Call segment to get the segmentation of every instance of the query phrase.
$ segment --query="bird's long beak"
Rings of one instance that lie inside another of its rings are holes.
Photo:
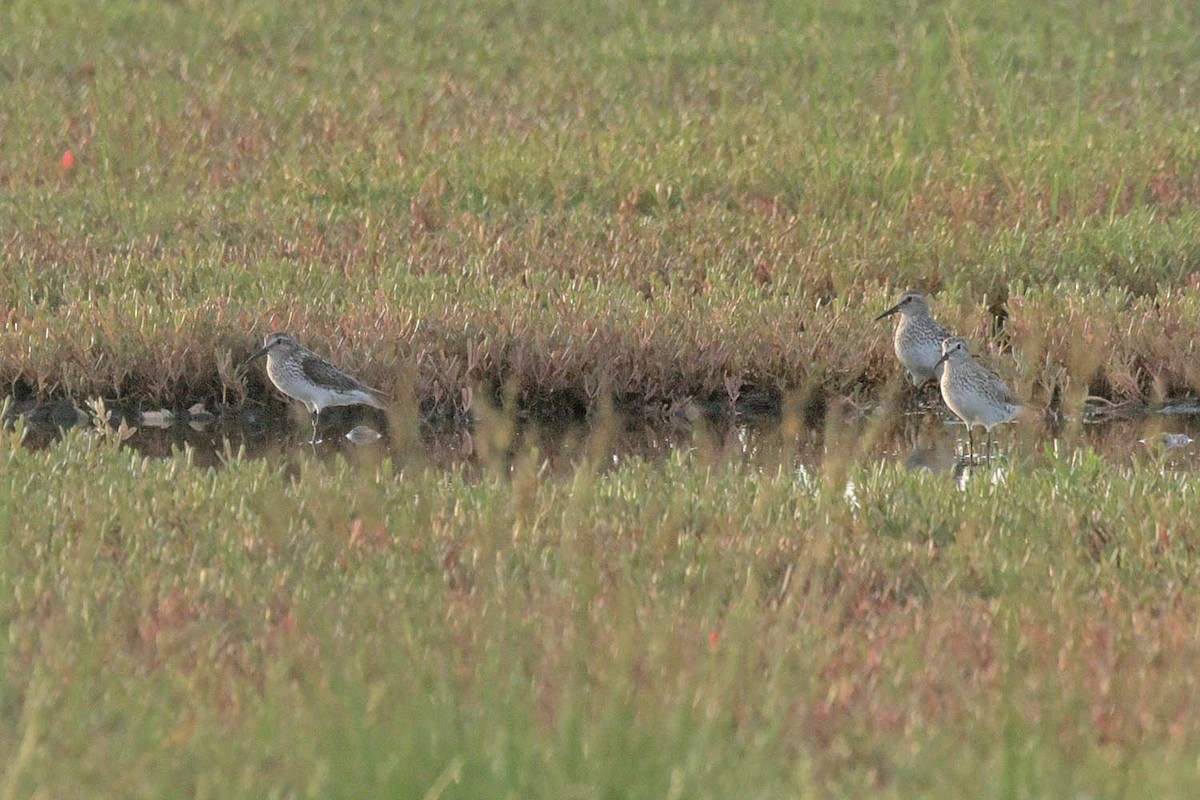
[[[950,353],[944,353],[934,365],[933,367],[936,371],[936,368],[948,360]]]
[[[899,303],[885,311],[875,318],[874,321],[877,322],[900,311],[900,305]]]
[[[237,373],[242,373],[255,361],[268,353],[269,347],[264,347],[244,361],[236,370]]]

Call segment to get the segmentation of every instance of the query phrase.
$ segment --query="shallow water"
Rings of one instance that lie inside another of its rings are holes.
[[[681,452],[710,465],[733,463],[765,469],[803,467],[810,470],[836,464],[898,462],[908,469],[957,474],[983,460],[985,434],[975,431],[976,460],[969,459],[966,430],[936,403],[925,399],[902,412],[857,408],[848,403],[826,409],[820,422],[808,424],[799,416],[782,414],[779,405],[755,396],[743,404],[687,402],[664,408],[627,407],[602,420],[584,413],[529,410],[507,418],[494,411],[475,415],[443,409],[425,409],[407,436],[389,430],[387,417],[371,408],[331,408],[322,415],[321,441],[309,445],[311,430],[305,415],[256,404],[214,409],[136,409],[91,403],[86,411],[68,400],[9,403],[6,425],[20,421],[24,443],[33,448],[51,447],[67,428],[80,428],[111,437],[149,457],[168,457],[187,448],[197,467],[220,467],[229,453],[241,451],[250,458],[341,455],[351,460],[413,459],[444,468],[509,468],[533,447],[552,469],[568,468],[586,459],[611,470],[629,459],[662,460]],[[1152,462],[1175,471],[1200,471],[1200,402],[1184,401],[1153,411],[1096,406],[1073,419],[1052,419],[996,429],[993,460],[1000,464],[1011,456],[1042,453],[1047,448],[1090,449],[1117,463]]]

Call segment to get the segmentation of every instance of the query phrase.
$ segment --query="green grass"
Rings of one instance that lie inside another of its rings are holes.
[[[504,466],[505,417],[476,404],[476,464],[440,471],[401,444],[395,461],[323,462],[298,452],[198,469],[185,453],[153,461],[80,430],[36,453],[0,437],[0,797],[696,798],[915,797],[1194,797],[1200,787],[1195,590],[1200,503],[1194,478],[1142,453],[1100,459],[1075,428],[1047,452],[1019,433],[1011,468],[958,483],[879,462],[883,424],[859,441],[837,427],[843,396],[856,406],[897,396],[889,326],[869,323],[909,284],[936,290],[936,312],[1033,401],[1075,411],[1091,393],[1140,403],[1200,392],[1200,149],[1198,13],[1193,3],[843,2],[605,2],[574,8],[542,0],[280,3],[14,1],[0,7],[0,374],[11,393],[214,407],[264,395],[261,374],[245,382],[233,369],[267,330],[285,329],[408,407],[501,386],[519,401],[562,390],[592,403],[665,404],[759,388],[784,398],[783,435],[748,465],[726,464],[704,438],[665,461],[607,462],[603,423],[568,470],[523,450]],[[799,474],[796,411],[828,407],[828,457]]]
[[[418,397],[447,403],[468,387],[514,381],[525,395],[599,385],[652,399],[722,391],[726,375],[758,388],[869,395],[892,373],[886,328],[866,322],[909,283],[939,290],[940,310],[978,341],[992,334],[992,312],[1006,310],[1010,327],[1039,332],[1018,345],[1027,395],[1096,393],[1127,401],[1200,392],[1193,356],[1124,335],[1141,302],[1176,341],[1196,338],[1200,232],[1194,7],[1174,2],[1149,15],[1137,4],[959,2],[943,4],[614,3],[567,10],[554,3],[479,1],[437,5],[331,2],[303,9],[264,0],[228,10],[202,3],[164,5],[115,0],[93,4],[17,3],[6,8],[0,51],[1,312],[0,379],[35,391],[183,403],[247,390],[226,368],[269,329],[288,328],[384,385],[415,376]],[[1103,343],[1112,357],[1078,364],[1055,341],[1073,341],[1076,322],[1037,300],[1089,298],[1094,291],[1118,299],[1098,322],[1124,334]],[[59,158],[69,148],[76,165],[64,175]],[[844,320],[830,320],[829,302],[845,310]]]
[[[9,631],[0,646],[0,736],[8,796],[686,797],[919,796],[1042,797],[1193,796],[1200,784],[1194,756],[1200,737],[1195,697],[1197,488],[1190,476],[1163,472],[1144,458],[1119,468],[1086,450],[1021,458],[999,481],[978,475],[961,488],[946,477],[830,462],[806,479],[791,470],[707,465],[702,451],[598,474],[590,465],[551,477],[533,456],[521,457],[511,475],[487,466],[478,480],[421,466],[229,458],[221,471],[197,470],[185,456],[149,461],[113,443],[74,432],[55,448],[29,452],[10,434],[0,440],[0,610]]]

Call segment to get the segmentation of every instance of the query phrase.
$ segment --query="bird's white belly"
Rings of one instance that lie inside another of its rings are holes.
[[[897,336],[895,344],[895,350],[898,358],[906,369],[918,379],[923,381],[935,376],[940,377],[942,371],[941,366],[937,364],[941,357],[941,345],[930,340],[923,341],[914,337],[901,337]]]
[[[942,392],[948,406],[956,415],[970,426],[980,425],[989,428],[1001,423],[1009,421],[1014,417],[1016,408],[1011,403],[1005,402],[974,392],[958,392],[952,391],[948,393]]]
[[[986,413],[985,404],[974,397],[969,396],[953,396],[945,398],[948,407],[961,419],[970,426],[984,424]]]

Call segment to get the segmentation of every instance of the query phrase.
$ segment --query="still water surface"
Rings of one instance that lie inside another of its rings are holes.
[[[535,447],[550,469],[566,469],[585,460],[612,469],[631,459],[657,461],[683,453],[707,465],[733,464],[762,469],[798,466],[810,471],[831,464],[897,462],[909,469],[960,475],[968,464],[966,430],[933,403],[902,413],[846,407],[829,409],[822,420],[811,425],[771,408],[744,411],[734,408],[683,407],[652,414],[619,413],[602,420],[580,416],[482,414],[481,418],[461,413],[424,414],[403,432],[389,431],[388,419],[371,409],[329,409],[323,417],[320,443],[308,445],[311,428],[300,414],[293,418],[264,406],[248,405],[212,413],[200,407],[172,412],[105,409],[107,434],[148,457],[169,457],[187,448],[196,467],[220,467],[228,453],[242,451],[251,458],[344,457],[355,462],[393,458],[467,470],[505,468]],[[1200,404],[1186,401],[1158,411],[1093,409],[1073,419],[1047,419],[996,429],[994,452],[998,464],[1012,456],[1037,455],[1050,447],[1069,450],[1087,448],[1119,464],[1148,461],[1176,471],[1200,471]],[[34,448],[51,447],[68,427],[97,430],[97,408],[86,412],[66,400],[39,404],[9,405],[8,425],[20,418],[25,444]],[[976,453],[982,461],[985,434],[976,430]]]

